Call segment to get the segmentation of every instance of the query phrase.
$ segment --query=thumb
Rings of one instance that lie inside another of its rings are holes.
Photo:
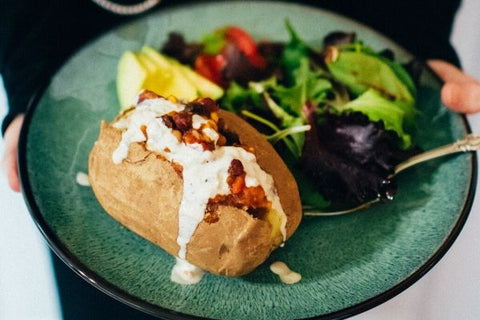
[[[18,143],[20,131],[23,123],[24,116],[21,114],[16,117],[10,124],[5,132],[4,138],[5,146],[4,153],[1,161],[3,169],[6,173],[7,179],[12,190],[19,192],[21,188],[19,180],[17,160]]]
[[[7,150],[4,155],[4,157],[2,161],[2,163],[6,172],[7,179],[10,187],[13,191],[19,192],[21,188],[19,180],[17,161],[16,147],[15,149]]]
[[[441,97],[444,104],[454,111],[462,113],[473,113],[480,112],[480,82],[462,71],[452,64],[439,60],[429,60],[428,64],[433,70],[445,83],[441,91]]]

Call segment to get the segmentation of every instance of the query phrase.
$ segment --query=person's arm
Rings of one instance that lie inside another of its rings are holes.
[[[147,11],[132,15],[121,15],[108,11],[90,0],[1,0],[0,19],[1,26],[0,37],[0,69],[8,99],[9,107],[7,116],[2,120],[2,135],[10,123],[18,114],[26,112],[36,93],[42,91],[58,68],[77,50],[84,44],[115,26],[149,13]],[[157,9],[161,10],[188,2],[183,0],[161,0]],[[113,0],[118,4],[130,5],[139,4],[140,0]]]
[[[16,191],[20,191],[17,166],[17,145],[20,131],[23,121],[23,116],[37,91],[47,84],[51,76],[61,65],[78,47],[104,30],[126,19],[101,9],[91,1],[83,0],[51,0],[47,1],[39,0],[3,0],[0,12],[0,20],[2,24],[2,30],[0,34],[0,70],[8,99],[9,106],[7,115],[2,121],[2,131],[5,146],[1,162],[3,170],[6,174],[10,187]]]
[[[2,8],[0,12],[0,20],[2,24],[2,32],[0,32],[0,71],[8,98],[9,108],[8,113],[2,124],[2,135],[10,123],[18,114],[26,112],[35,94],[43,89],[48,83],[51,77],[70,55],[82,45],[102,32],[127,19],[104,10],[89,0],[48,0],[2,0]]]

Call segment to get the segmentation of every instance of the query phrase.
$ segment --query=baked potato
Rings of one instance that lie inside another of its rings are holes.
[[[121,114],[113,123],[102,122],[99,136],[89,156],[89,177],[94,194],[107,213],[129,229],[162,248],[169,253],[213,274],[229,276],[240,276],[250,272],[267,259],[271,252],[291,236],[298,226],[302,215],[301,204],[296,183],[292,175],[282,160],[265,138],[246,122],[234,114],[220,110],[213,100],[201,99],[183,105],[171,98],[166,99],[147,91],[140,95],[138,106]],[[222,168],[211,174],[207,166],[214,162],[209,157],[217,152],[222,155],[218,160],[231,152],[232,156],[214,168]],[[135,118],[133,114],[148,105],[150,109],[148,116]],[[158,101],[174,109],[158,114]],[[159,129],[176,145],[161,144],[166,137],[159,135]],[[213,188],[206,180],[214,177]],[[251,165],[243,157],[254,159]],[[161,126],[156,132],[152,127]],[[202,161],[202,166],[198,167],[196,163]],[[197,152],[193,155],[180,153]]]

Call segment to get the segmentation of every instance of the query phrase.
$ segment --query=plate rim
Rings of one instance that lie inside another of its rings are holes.
[[[53,72],[51,77],[38,87],[28,104],[20,134],[17,154],[19,175],[23,197],[30,215],[35,224],[51,249],[65,264],[84,280],[112,298],[143,312],[153,316],[174,320],[185,319],[210,319],[180,312],[162,307],[135,296],[111,283],[89,268],[76,257],[60,240],[44,218],[36,202],[29,178],[27,162],[27,153],[28,135],[32,120],[38,105],[54,77],[70,60],[77,53],[102,36],[124,25],[133,23],[151,15],[159,14],[157,9],[149,14],[118,24],[79,47],[66,59],[62,65]],[[477,152],[469,153],[471,169],[470,181],[464,203],[460,214],[451,231],[430,258],[409,276],[389,289],[375,296],[348,307],[328,313],[311,317],[305,319],[341,319],[353,316],[371,309],[391,299],[407,289],[420,279],[438,263],[448,251],[455,241],[466,223],[474,201],[478,177]],[[410,54],[410,52],[393,40],[371,27],[356,20],[332,11],[303,4],[280,1],[262,1],[266,3],[274,3],[289,4],[317,10],[332,15],[355,22],[373,33],[391,41]],[[444,82],[425,62],[421,61],[424,69],[442,85]],[[464,128],[467,134],[472,133],[470,125],[465,114],[459,114]],[[189,7],[192,3],[170,6],[166,10],[177,10]],[[210,4],[221,3],[218,1],[206,1]],[[253,3],[259,3],[255,1],[246,1]]]

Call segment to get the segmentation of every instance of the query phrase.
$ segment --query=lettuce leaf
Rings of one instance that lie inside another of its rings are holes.
[[[402,141],[401,146],[404,149],[411,147],[411,136],[404,131],[404,120],[405,112],[403,108],[382,96],[379,92],[374,89],[368,89],[357,98],[336,109],[339,111],[360,112],[366,115],[372,122],[383,121],[386,130],[391,130],[395,131]]]
[[[374,89],[381,93],[384,97],[396,104],[404,111],[404,115],[410,126],[413,123],[416,112],[415,107],[415,99],[409,87],[411,79],[406,72],[401,71],[400,66],[396,65],[395,69],[392,68],[393,63],[386,63],[386,58],[380,58],[364,51],[355,51],[345,50],[339,52],[338,57],[333,61],[327,62],[327,66],[329,71],[336,80],[347,86],[352,93],[356,96],[360,95],[369,89]],[[405,82],[409,83],[406,86]]]

